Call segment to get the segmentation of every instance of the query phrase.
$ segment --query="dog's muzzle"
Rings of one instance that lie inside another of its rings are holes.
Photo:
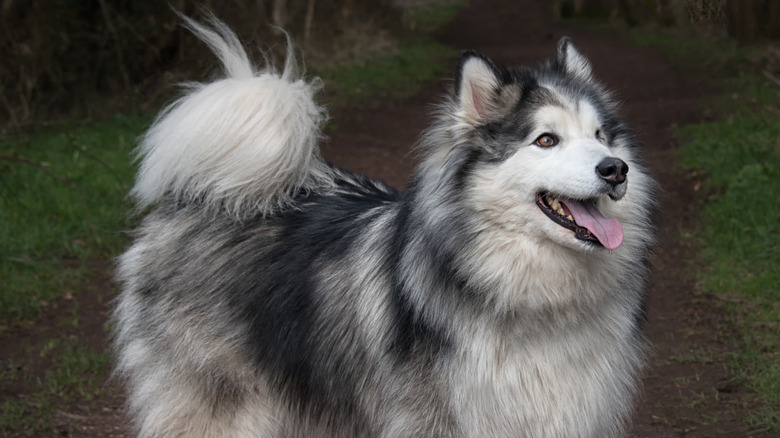
[[[629,168],[628,164],[616,157],[609,157],[603,159],[595,168],[597,175],[610,186],[609,196],[614,200],[618,200],[624,196],[626,192],[626,178]]]

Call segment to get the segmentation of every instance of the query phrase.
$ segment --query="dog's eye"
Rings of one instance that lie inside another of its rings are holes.
[[[541,134],[535,141],[534,144],[541,147],[549,147],[554,146],[558,144],[558,138],[551,134]]]
[[[595,133],[595,137],[598,141],[603,142],[605,141],[605,139],[600,129],[597,129]]]

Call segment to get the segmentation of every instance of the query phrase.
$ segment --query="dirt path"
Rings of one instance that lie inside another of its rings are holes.
[[[660,55],[648,49],[638,49],[615,36],[575,29],[552,23],[543,10],[547,2],[530,0],[520,1],[471,0],[471,4],[439,37],[441,41],[458,48],[478,50],[500,63],[533,63],[552,55],[557,39],[564,35],[572,37],[574,43],[592,62],[596,75],[624,101],[625,114],[646,147],[647,158],[654,174],[664,187],[660,246],[657,251],[649,296],[649,333],[655,349],[645,380],[645,394],[638,406],[630,437],[661,437],[762,436],[748,434],[738,420],[745,408],[741,397],[745,390],[728,382],[724,364],[727,342],[718,335],[723,332],[719,309],[710,299],[692,294],[692,277],[689,273],[691,249],[681,243],[679,236],[692,225],[694,192],[692,183],[672,171],[676,145],[670,134],[670,126],[699,120],[695,102],[703,92],[694,76],[673,71]],[[430,119],[431,105],[436,102],[443,88],[440,82],[415,98],[400,103],[386,103],[350,108],[333,115],[340,128],[322,148],[325,156],[340,166],[382,179],[398,187],[403,186],[415,163],[408,151]],[[110,382],[100,399],[77,406],[65,406],[58,414],[56,434],[89,437],[130,436],[129,428],[121,416],[122,393]],[[105,321],[108,304],[84,306],[83,320]]]

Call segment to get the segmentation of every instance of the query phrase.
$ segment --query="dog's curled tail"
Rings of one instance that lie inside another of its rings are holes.
[[[269,66],[259,72],[255,69],[236,35],[223,23],[212,16],[208,27],[182,16],[185,26],[208,45],[222,61],[226,78],[204,84],[188,84],[186,93],[164,110],[142,139],[138,152],[141,163],[136,182],[130,194],[141,208],[149,206],[164,196],[171,195],[179,200],[196,200],[240,216],[268,213],[289,203],[294,194],[329,182],[327,167],[319,155],[320,126],[327,116],[324,110],[315,103],[314,95],[320,87],[319,79],[307,83],[298,73],[292,44],[288,41],[287,61],[281,74]]]

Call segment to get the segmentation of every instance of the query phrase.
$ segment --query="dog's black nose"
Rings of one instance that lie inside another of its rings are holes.
[[[618,158],[610,157],[602,160],[596,167],[597,174],[606,182],[613,186],[623,183],[626,179],[626,175],[629,169],[628,165],[625,162]]]

